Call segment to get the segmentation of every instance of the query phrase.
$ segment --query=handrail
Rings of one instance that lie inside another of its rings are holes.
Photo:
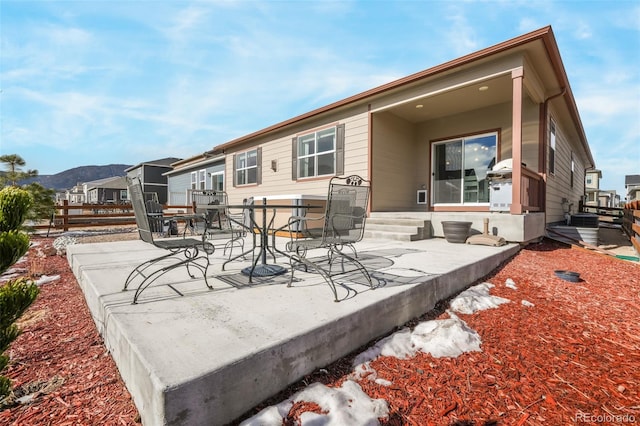
[[[544,184],[543,177],[538,173],[522,165],[521,174],[521,180],[520,203],[522,207],[522,211],[542,211],[544,207]]]

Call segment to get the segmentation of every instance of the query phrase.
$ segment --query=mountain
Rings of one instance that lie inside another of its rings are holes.
[[[46,188],[58,190],[64,190],[69,189],[79,183],[88,182],[109,177],[122,176],[126,175],[125,169],[132,167],[131,165],[115,164],[100,166],[81,166],[51,175],[43,175],[20,182],[20,184],[25,184],[33,182],[37,182]]]

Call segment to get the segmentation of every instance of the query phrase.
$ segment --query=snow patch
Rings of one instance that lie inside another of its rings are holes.
[[[495,286],[493,284],[485,282],[469,288],[461,293],[451,301],[450,306],[452,310],[464,314],[471,314],[480,310],[496,308],[503,303],[509,303],[508,299],[490,295],[489,290]]]
[[[382,399],[372,399],[362,391],[361,386],[351,380],[346,380],[340,388],[331,388],[319,383],[314,383],[277,405],[266,408],[253,417],[241,423],[241,426],[281,426],[283,420],[295,402],[312,402],[318,404],[324,413],[306,412],[301,414],[301,423],[328,426],[340,426],[345,425],[364,426],[378,424],[378,418],[387,418],[389,410],[387,402]]]
[[[62,277],[59,275],[48,276],[46,275],[42,275],[39,279],[35,281],[36,286],[40,286],[47,283],[55,281],[60,279]]]
[[[519,289],[518,288],[516,285],[516,284],[513,279],[509,278],[507,278],[505,282],[505,286],[508,288],[515,290]]]

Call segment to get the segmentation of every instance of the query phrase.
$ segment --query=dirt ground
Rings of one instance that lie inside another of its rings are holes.
[[[599,230],[599,244],[598,248],[610,251],[617,255],[630,256],[638,256],[638,253],[636,252],[629,239],[619,227],[615,227],[601,226]]]

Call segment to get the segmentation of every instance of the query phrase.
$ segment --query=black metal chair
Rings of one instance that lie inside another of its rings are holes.
[[[206,285],[210,289],[214,289],[207,281],[207,271],[210,264],[208,256],[215,251],[215,247],[204,239],[186,238],[163,239],[159,240],[154,239],[153,232],[163,232],[167,218],[162,215],[162,206],[153,200],[145,201],[142,187],[138,178],[127,178],[128,185],[137,226],[141,240],[154,246],[170,252],[146,261],[139,265],[130,273],[125,282],[123,291],[125,291],[136,282],[140,281],[137,285],[132,304],[136,304],[142,292],[163,275],[177,268],[186,267],[188,273],[191,278],[195,278],[190,269],[195,268],[201,271]],[[184,295],[171,284],[167,285],[178,294]]]
[[[215,245],[223,247],[223,255],[226,255],[227,249],[229,249],[229,258],[232,257],[234,247],[239,247],[242,253],[244,250],[244,238],[246,234],[246,228],[242,226],[243,212],[232,214],[227,206],[228,200],[226,192],[213,190],[194,190],[192,193],[192,202],[194,214],[194,218],[191,222],[192,231],[198,234],[202,234],[206,240]],[[207,208],[197,207],[199,206],[207,206]],[[217,204],[222,207],[216,208]]]
[[[335,177],[330,180],[326,207],[323,216],[292,216],[285,228],[289,230],[290,240],[286,245],[291,266],[291,277],[288,286],[292,285],[296,268],[302,264],[306,271],[309,266],[319,273],[331,288],[335,301],[339,301],[333,276],[336,275],[333,270],[334,262],[339,258],[342,263],[342,269],[340,273],[344,273],[344,261],[350,262],[363,274],[371,289],[375,288],[368,271],[357,258],[357,254],[354,245],[362,239],[364,234],[367,207],[370,193],[370,182],[357,175],[353,175],[346,177]],[[309,259],[308,252],[313,249],[327,249],[327,257],[317,260]],[[354,254],[349,254],[344,251],[348,247]],[[328,261],[328,268],[321,265]]]

